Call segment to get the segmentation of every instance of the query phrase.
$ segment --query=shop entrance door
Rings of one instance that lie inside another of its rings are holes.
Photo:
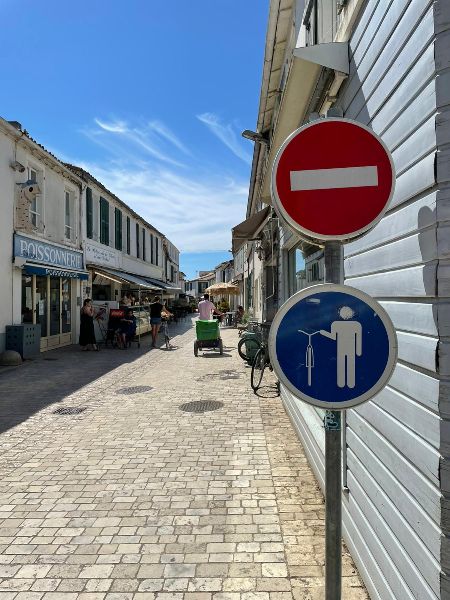
[[[41,325],[41,351],[66,345],[72,344],[72,330],[73,316],[72,303],[73,299],[72,290],[72,279],[46,276],[23,274],[22,279],[22,322],[31,322]]]

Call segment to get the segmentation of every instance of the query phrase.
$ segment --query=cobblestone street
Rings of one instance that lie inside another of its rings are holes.
[[[265,387],[258,398],[250,389],[248,369],[237,355],[237,331],[224,328],[225,355],[209,352],[195,358],[193,352],[194,329],[186,322],[172,328],[174,350],[150,349],[147,337],[141,348],[83,353],[74,347],[50,352],[16,369],[0,372],[1,457],[0,556],[0,600],[183,600],[318,600],[324,598],[324,500],[274,387]],[[348,553],[343,556],[344,600],[368,599]],[[202,413],[184,412],[179,406],[197,400],[222,401],[222,408]],[[81,408],[80,414],[56,414],[55,409]]]

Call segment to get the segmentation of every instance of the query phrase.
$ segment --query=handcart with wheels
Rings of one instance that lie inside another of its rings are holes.
[[[219,333],[219,323],[215,320],[211,321],[207,320],[196,320],[196,339],[194,343],[194,355],[198,357],[198,351],[206,349],[218,349],[221,356],[223,353],[223,343]]]

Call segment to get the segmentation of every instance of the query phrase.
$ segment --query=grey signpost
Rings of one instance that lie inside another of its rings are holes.
[[[275,210],[289,227],[302,238],[324,247],[325,283],[343,285],[343,244],[373,228],[387,209],[394,190],[395,173],[391,155],[381,139],[365,126],[347,119],[331,118],[314,121],[293,132],[280,147],[274,162],[272,176],[272,194]],[[342,583],[342,561],[341,548],[342,510],[341,493],[342,471],[341,413],[344,408],[337,406],[330,397],[330,408],[325,411],[324,423],[325,435],[325,498],[326,502],[325,545],[325,600],[340,600]],[[272,364],[279,379],[299,398],[320,406],[320,404],[291,386],[277,357],[276,336],[281,318],[278,313],[271,331],[269,348]],[[384,320],[389,331],[390,345],[389,369],[384,372],[382,386],[386,384],[394,368],[397,353],[395,332],[386,314]],[[278,312],[285,314],[287,304],[292,305],[291,298]],[[311,158],[311,146],[318,150],[317,156]],[[357,404],[369,399],[372,395],[366,394]],[[357,212],[359,218],[350,222]]]
[[[326,600],[336,600],[341,598],[342,562],[341,548],[342,526],[342,503],[335,499],[341,497],[342,466],[341,461],[342,452],[341,435],[341,412],[337,410],[326,410],[324,419],[325,439],[325,460],[326,468],[325,477],[326,527],[325,536],[326,552],[325,574],[326,586]],[[339,241],[326,241],[324,247],[325,277],[325,283],[343,284],[343,244]]]

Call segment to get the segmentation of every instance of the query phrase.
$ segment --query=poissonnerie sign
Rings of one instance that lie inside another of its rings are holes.
[[[28,261],[72,269],[83,269],[83,255],[81,251],[74,250],[58,246],[21,235],[15,234],[14,239],[14,256],[23,258]]]

